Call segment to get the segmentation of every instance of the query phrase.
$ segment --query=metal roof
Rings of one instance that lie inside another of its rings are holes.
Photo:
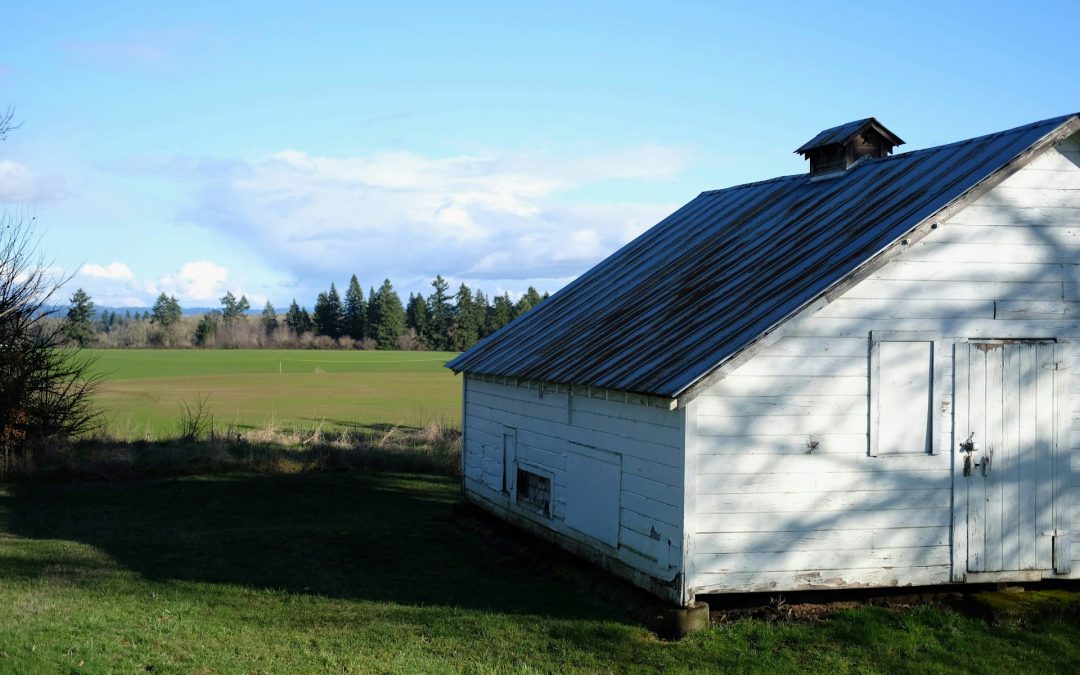
[[[823,131],[796,150],[796,154],[804,154],[815,149],[830,145],[844,143],[853,136],[864,131],[868,128],[874,128],[894,145],[903,145],[905,142],[885,127],[874,117],[870,117],[840,125]]]
[[[803,173],[701,194],[542,303],[447,364],[452,370],[607,388],[674,398],[741,352],[912,230],[1054,132],[1076,130],[1077,115],[1069,115],[966,141],[860,162],[838,178],[812,181]]]

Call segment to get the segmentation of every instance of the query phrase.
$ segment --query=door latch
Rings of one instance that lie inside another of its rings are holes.
[[[982,475],[985,477],[990,474],[994,451],[992,445],[987,447],[988,448],[981,461]]]
[[[963,476],[967,477],[971,475],[973,465],[972,460],[972,454],[976,449],[977,445],[974,436],[974,432],[971,432],[966,440],[959,444],[961,452],[964,453]]]
[[[959,446],[962,452],[972,453],[976,448],[975,433],[971,432],[966,440],[960,443]]]

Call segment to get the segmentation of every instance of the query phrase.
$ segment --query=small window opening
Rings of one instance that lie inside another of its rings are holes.
[[[517,501],[518,505],[527,507],[545,515],[550,515],[551,479],[531,472],[519,467],[517,474]]]

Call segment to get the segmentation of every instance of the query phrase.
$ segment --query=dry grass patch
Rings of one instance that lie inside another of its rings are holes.
[[[306,428],[283,426],[272,422],[250,431],[233,426],[219,427],[184,418],[178,426],[178,434],[171,439],[159,440],[111,435],[107,429],[75,443],[53,441],[17,449],[8,476],[14,478],[85,478],[107,480],[153,477],[215,474],[239,471],[272,474],[285,474],[309,471],[402,471],[454,476],[460,473],[460,431],[442,423],[433,422],[419,429],[390,426],[380,429],[328,429],[321,420]]]

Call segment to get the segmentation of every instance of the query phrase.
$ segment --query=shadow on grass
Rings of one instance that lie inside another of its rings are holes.
[[[31,539],[69,540],[94,546],[118,565],[151,580],[231,584],[287,592],[423,606],[440,605],[513,614],[531,614],[572,619],[625,620],[614,607],[603,604],[585,592],[507,565],[478,537],[457,527],[450,519],[459,489],[455,478],[422,475],[305,473],[293,475],[233,475],[160,481],[137,481],[106,485],[14,483],[0,497],[0,522],[6,532]],[[0,567],[0,575],[23,577],[49,574],[59,561],[22,560]],[[83,559],[72,564],[93,565]]]

